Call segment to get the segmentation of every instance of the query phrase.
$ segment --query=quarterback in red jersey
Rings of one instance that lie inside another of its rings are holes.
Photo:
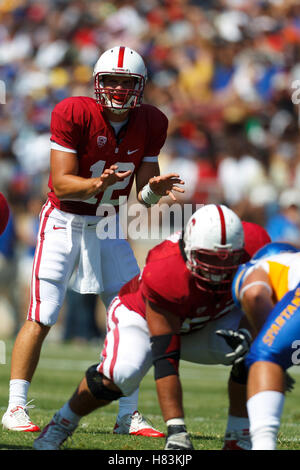
[[[8,408],[1,421],[5,428],[18,431],[38,431],[38,427],[31,422],[26,409],[28,389],[38,362],[42,344],[52,325],[56,323],[71,275],[75,272],[74,290],[82,294],[99,294],[106,308],[122,286],[138,273],[139,269],[129,244],[125,239],[119,226],[118,209],[120,196],[128,196],[135,178],[138,201],[148,207],[157,203],[162,196],[167,196],[176,201],[174,192],[183,192],[182,181],[177,174],[160,175],[158,156],[166,138],[168,121],[165,115],[154,106],[142,104],[143,93],[147,75],[147,71],[142,57],[130,48],[121,46],[109,49],[101,55],[94,69],[95,99],[88,97],[70,97],[55,105],[51,120],[51,154],[50,161],[49,196],[40,214],[40,224],[33,266],[30,302],[27,319],[17,337],[12,354],[10,391]],[[115,206],[115,214],[118,238],[101,240],[96,230],[98,222],[105,216],[105,208]],[[123,400],[122,415],[126,417],[123,432],[130,433],[131,419],[137,408],[137,391],[135,397]],[[146,435],[163,435],[150,428],[139,414],[134,414],[136,432]]]
[[[149,251],[144,270],[123,287],[110,305],[107,314],[107,333],[100,363],[89,368],[79,387],[70,400],[56,413],[51,422],[51,426],[47,426],[33,444],[36,449],[59,449],[62,442],[74,431],[82,417],[122,395],[131,395],[154,362],[159,399],[168,429],[166,449],[192,449],[191,441],[185,429],[178,372],[179,359],[202,364],[220,364],[231,365],[248,351],[246,330],[239,330],[242,323],[242,313],[234,304],[231,294],[231,282],[239,264],[248,260],[257,249],[271,241],[264,229],[254,224],[242,223],[236,214],[225,206],[207,205],[196,211],[188,223],[183,236],[178,232]],[[235,371],[229,378],[229,392],[230,406],[224,448],[248,449],[250,445],[249,436],[244,436],[248,423],[245,399],[245,383]],[[224,341],[224,337],[215,333],[225,330],[237,331],[241,340],[240,356],[233,352],[234,348]],[[134,348],[127,345],[134,344]]]

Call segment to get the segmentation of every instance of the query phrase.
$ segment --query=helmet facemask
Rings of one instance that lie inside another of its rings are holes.
[[[231,288],[231,284],[235,273],[241,263],[245,262],[245,253],[244,249],[231,250],[219,248],[221,249],[209,250],[204,249],[192,250],[189,254],[187,261],[187,266],[195,280],[196,286],[201,290],[212,293],[222,294],[230,292]]]
[[[140,75],[127,74],[123,73],[100,72],[95,75],[95,92],[96,100],[103,108],[107,108],[117,114],[121,114],[129,110],[141,105],[145,83],[144,77]],[[135,78],[135,84],[134,88],[122,88],[114,89],[104,85],[104,76],[111,77],[120,77]]]

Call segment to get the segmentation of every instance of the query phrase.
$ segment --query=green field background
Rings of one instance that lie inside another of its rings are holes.
[[[222,366],[203,366],[182,362],[180,372],[183,386],[186,421],[196,450],[221,450],[227,417],[228,400],[227,395],[227,380],[230,369]],[[72,394],[88,366],[98,362],[100,346],[58,344],[46,341],[43,348],[41,359],[29,392],[29,400],[34,399],[35,408],[29,411],[32,420],[41,427],[45,426],[54,414]],[[83,419],[71,440],[67,441],[65,448],[72,450],[164,450],[164,439],[113,435],[112,432],[117,414],[118,404],[113,403],[106,407],[100,409]],[[278,450],[300,450],[300,416],[299,399],[300,369],[295,367],[289,371],[296,381],[294,390],[287,395],[279,438]],[[139,409],[159,430],[166,431],[158,405],[152,369],[140,384]],[[0,450],[31,450],[36,433],[16,433],[0,429]],[[11,342],[6,342],[6,364],[0,364],[0,407],[1,417],[7,406],[10,365]]]

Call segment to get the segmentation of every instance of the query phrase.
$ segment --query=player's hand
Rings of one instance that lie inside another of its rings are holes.
[[[250,348],[252,341],[252,337],[249,331],[245,327],[237,330],[227,329],[221,329],[216,331],[216,334],[224,338],[227,344],[232,348],[232,352],[226,354],[225,357],[231,360],[231,364],[237,364],[242,361],[245,356],[248,352]]]
[[[111,165],[110,167],[105,170],[104,171],[98,179],[97,185],[99,190],[103,192],[110,186],[114,184],[119,181],[123,181],[126,178],[132,174],[132,171],[130,170],[123,172],[117,172],[118,166],[116,165]]]
[[[173,192],[184,193],[184,189],[177,186],[178,184],[181,185],[185,184],[183,180],[182,181],[177,173],[172,173],[160,176],[156,176],[149,179],[149,185],[151,190],[156,194],[162,196],[168,196],[174,201],[176,201],[176,198]]]

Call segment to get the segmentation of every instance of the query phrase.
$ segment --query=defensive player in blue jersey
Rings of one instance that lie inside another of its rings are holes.
[[[247,407],[250,424],[250,432],[252,444],[252,450],[272,450],[276,449],[278,431],[285,399],[286,381],[286,370],[294,364],[296,339],[300,340],[300,251],[288,243],[270,243],[258,251],[248,263],[241,265],[235,276],[232,286],[232,293],[236,304],[242,307],[252,325],[255,337],[245,362],[249,371],[247,387]]]

